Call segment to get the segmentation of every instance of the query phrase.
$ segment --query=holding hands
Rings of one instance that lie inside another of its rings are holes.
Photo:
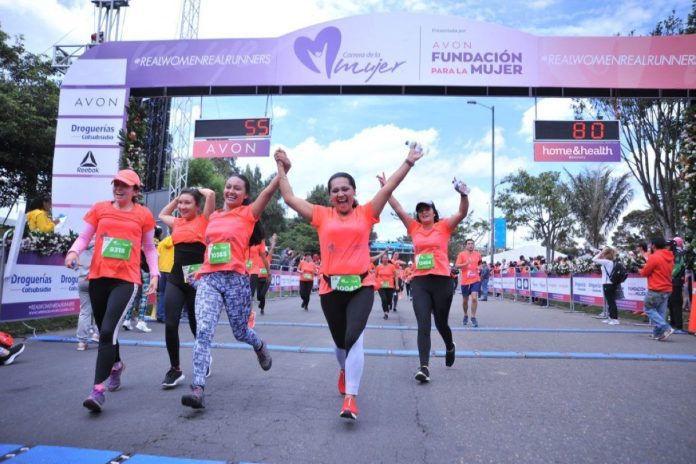
[[[274,153],[274,158],[277,164],[281,163],[286,173],[291,169],[291,163],[286,152],[282,148],[278,148]]]

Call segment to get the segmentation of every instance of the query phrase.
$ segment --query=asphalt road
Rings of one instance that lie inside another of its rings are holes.
[[[455,297],[450,318],[460,356],[452,368],[445,368],[443,356],[431,359],[431,383],[422,385],[413,379],[417,366],[415,320],[409,301],[401,299],[399,310],[384,322],[377,297],[365,336],[365,348],[376,350],[367,357],[358,404],[361,413],[354,424],[337,417],[342,400],[336,389],[337,366],[317,296],[313,294],[309,312],[301,311],[299,297],[269,301],[266,316],[258,316],[257,331],[273,350],[273,368],[262,372],[251,349],[240,349],[223,317],[218,327],[212,374],[206,386],[206,408],[198,412],[180,405],[180,396],[188,391],[187,385],[164,391],[159,385],[168,367],[163,325],[150,323],[153,333],[121,332],[122,357],[127,365],[121,391],[109,394],[102,414],[90,414],[81,404],[90,390],[97,347],[78,353],[73,342],[28,341],[26,350],[13,365],[0,367],[1,412],[0,443],[71,446],[175,457],[275,463],[637,463],[693,463],[696,456],[696,336],[675,334],[666,343],[649,340],[647,326],[628,324],[608,326],[588,315],[506,301],[480,302],[480,329],[461,328],[461,296]],[[183,347],[182,360],[188,383],[191,378],[191,348]],[[438,334],[433,330],[433,350],[440,352],[445,348]],[[184,343],[193,340],[186,324],[179,330]],[[673,361],[653,360],[656,355],[674,355]],[[156,342],[155,346],[125,345],[132,342]],[[48,335],[70,337],[75,331],[64,331]],[[639,360],[610,359],[634,356]]]

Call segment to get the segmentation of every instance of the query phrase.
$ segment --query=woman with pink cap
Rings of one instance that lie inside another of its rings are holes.
[[[125,169],[118,172],[112,181],[113,187],[113,200],[95,203],[84,217],[85,223],[83,230],[66,255],[65,265],[70,268],[77,268],[79,255],[87,246],[96,233],[94,252],[88,277],[90,298],[96,323],[99,329],[100,339],[96,363],[93,389],[82,405],[93,412],[101,412],[105,399],[105,390],[116,391],[121,387],[120,377],[125,367],[120,357],[118,339],[118,330],[126,314],[133,304],[141,282],[140,263],[142,247],[149,267],[151,279],[147,290],[148,294],[156,292],[159,277],[157,252],[154,241],[155,220],[151,212],[134,200],[140,191],[141,183],[138,174],[130,169]]]

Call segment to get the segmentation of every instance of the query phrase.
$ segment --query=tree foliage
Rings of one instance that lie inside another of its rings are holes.
[[[630,174],[626,173],[618,177],[612,177],[610,169],[603,167],[598,169],[590,170],[586,168],[580,173],[574,176],[566,170],[569,177],[569,202],[570,208],[580,227],[580,233],[587,241],[591,247],[596,249],[606,242],[607,234],[618,222],[621,215],[633,197],[633,191],[629,182]]]
[[[624,216],[621,222],[612,236],[612,242],[615,247],[624,251],[632,251],[641,242],[662,234],[661,227],[654,213],[649,209],[645,210],[634,210]]]
[[[36,197],[39,193],[47,193],[50,188],[59,88],[55,72],[46,56],[33,54],[26,51],[23,44],[23,37],[19,36],[11,43],[10,36],[0,28],[0,206],[10,206],[23,194],[26,198]]]

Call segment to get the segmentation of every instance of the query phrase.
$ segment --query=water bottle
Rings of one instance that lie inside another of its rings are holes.
[[[453,184],[455,191],[456,191],[462,195],[468,195],[470,191],[470,188],[463,181],[459,180],[458,180],[454,177],[452,183]]]
[[[410,149],[415,149],[416,152],[420,154],[423,152],[423,148],[422,145],[417,142],[413,141],[406,141],[405,144],[407,147],[408,145]]]

